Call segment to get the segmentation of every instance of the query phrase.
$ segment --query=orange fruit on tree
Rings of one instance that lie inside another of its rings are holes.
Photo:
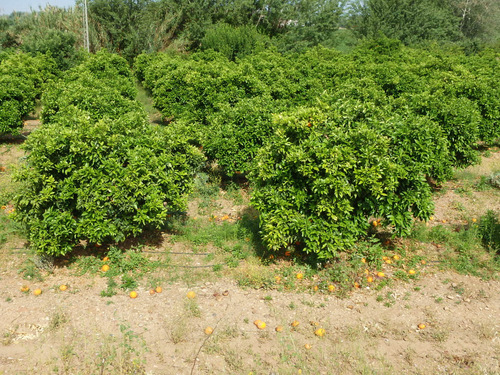
[[[60,285],[59,289],[62,291],[68,290],[67,289],[67,285],[63,285],[65,284],[61,285]]]
[[[158,286],[155,288],[155,292],[158,293],[162,293],[162,287],[160,286]]]
[[[319,337],[323,337],[324,336],[326,332],[324,328],[321,328],[317,329],[314,333],[315,335]]]
[[[206,335],[211,335],[213,332],[213,328],[209,326],[207,327],[206,327],[204,331]]]
[[[39,289],[35,289],[33,292],[34,295],[37,296],[41,295],[42,294],[42,290],[38,288]]]
[[[102,266],[101,269],[104,273],[105,272],[109,271],[110,267],[110,266],[106,264]]]
[[[193,291],[189,291],[187,294],[187,298],[192,299],[194,299],[196,297],[196,293]]]

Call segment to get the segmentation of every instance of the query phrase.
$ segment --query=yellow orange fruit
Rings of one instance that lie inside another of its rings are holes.
[[[154,289],[150,289],[149,293],[151,294],[149,295],[154,295],[156,293]]]
[[[187,298],[192,299],[194,299],[196,297],[196,293],[193,291],[189,291],[187,294]]]
[[[384,261],[386,262],[384,263],[388,264],[392,264],[392,263],[391,259],[388,259]]]
[[[258,324],[262,321],[260,320],[255,320],[254,323],[254,325],[258,326]]]
[[[416,271],[412,269],[411,269],[407,272],[411,275],[415,275],[416,273]]]
[[[316,285],[313,286],[313,291],[318,291],[319,287]]]
[[[309,344],[305,344],[304,346],[306,350],[309,350],[313,347]]]
[[[369,276],[367,278],[367,282],[370,283],[374,282],[373,281],[373,277]]]
[[[432,216],[430,216],[429,220],[432,221],[434,220],[434,217]]]
[[[397,254],[396,253],[393,257],[393,259],[397,261],[398,260],[400,259],[400,256]]]
[[[423,265],[427,264],[426,263],[426,260],[422,260],[421,263]]]
[[[372,225],[375,227],[377,227],[379,223],[375,220],[372,222]]]
[[[477,219],[476,218],[472,218],[472,222],[475,223],[477,222]]]
[[[328,291],[332,292],[336,290],[334,289],[336,289],[334,285],[328,285]]]
[[[130,298],[134,299],[137,298],[138,295],[136,291],[131,291],[129,294]]]
[[[426,328],[426,325],[424,323],[420,323],[418,326],[419,330],[420,328],[421,330]]]
[[[361,261],[362,263],[366,263],[367,262],[366,258],[362,258]]]
[[[20,288],[21,292],[26,293],[30,290],[29,286],[24,285]]]
[[[104,262],[108,262],[110,260],[108,256],[105,257],[101,260]]]
[[[110,266],[106,264],[102,266],[101,269],[104,273],[105,272],[109,271],[110,267]]]
[[[385,277],[385,274],[383,272],[379,272],[378,271],[377,276],[381,278]]]
[[[38,296],[42,294],[42,290],[40,289],[35,289],[33,292],[34,295],[37,296]]]
[[[387,256],[383,256],[382,259],[383,260],[385,261],[389,259]]]
[[[324,328],[321,328],[317,329],[314,333],[315,335],[319,337],[323,337],[324,336],[326,332]]]
[[[275,330],[277,332],[282,332],[283,330],[283,326],[280,325],[276,327]]]
[[[303,273],[297,273],[296,276],[297,279],[302,280],[304,276]]]
[[[355,288],[360,288],[360,284],[357,282],[355,282],[354,285]]]
[[[295,320],[291,323],[291,326],[295,328],[296,327],[300,324],[299,321]]]
[[[59,289],[62,291],[68,290],[67,289],[67,285],[63,285],[65,284],[61,285],[60,285]]]
[[[158,286],[155,288],[155,292],[158,293],[162,293],[162,287],[160,286]]]
[[[213,328],[209,326],[205,328],[204,333],[207,335],[211,335],[213,332]]]
[[[279,276],[275,276],[275,280],[277,284],[278,283],[281,281],[281,277]]]
[[[257,328],[261,329],[261,330],[266,328],[266,323],[262,321],[261,321],[257,324]]]

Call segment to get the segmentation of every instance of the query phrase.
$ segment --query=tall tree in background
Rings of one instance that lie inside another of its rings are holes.
[[[461,32],[466,38],[473,39],[478,38],[488,42],[499,40],[500,36],[500,0],[449,0],[455,14],[460,20],[459,26]]]
[[[381,33],[391,38],[400,40],[406,44],[411,44],[426,40],[456,41],[460,39],[459,25],[460,19],[454,14],[454,10],[447,0],[368,0],[364,1],[356,1],[351,3],[352,10],[351,25],[361,36],[374,37]]]

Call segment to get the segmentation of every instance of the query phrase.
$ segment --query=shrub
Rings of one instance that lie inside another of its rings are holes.
[[[131,112],[112,120],[106,117],[94,123],[84,111],[75,109],[67,112],[67,117],[56,123],[46,124],[30,136],[25,145],[28,155],[25,164],[15,177],[21,185],[15,200],[17,220],[21,222],[27,231],[31,246],[38,252],[58,256],[68,253],[83,240],[93,243],[114,242],[123,241],[127,236],[140,234],[146,228],[163,226],[168,215],[185,209],[185,196],[191,187],[193,175],[202,161],[200,153],[178,136],[173,135],[167,130],[149,125],[143,113]]]
[[[295,243],[303,244],[304,251],[315,254],[320,258],[330,258],[353,246],[357,240],[366,235],[370,225],[369,218],[374,217],[387,220],[399,234],[407,232],[412,226],[412,214],[425,219],[432,213],[432,205],[429,188],[423,174],[415,175],[409,174],[404,165],[398,164],[398,158],[392,155],[391,140],[375,129],[363,124],[353,127],[331,121],[326,111],[314,108],[298,110],[289,114],[276,116],[274,124],[275,134],[257,155],[255,169],[250,176],[254,184],[252,203],[260,212],[262,236],[269,249],[278,250]]]

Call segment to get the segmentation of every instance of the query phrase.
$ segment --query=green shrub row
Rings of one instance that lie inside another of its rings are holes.
[[[69,253],[79,244],[96,244],[118,242],[141,233],[146,229],[162,227],[170,215],[186,209],[185,196],[191,187],[194,174],[203,162],[203,156],[197,148],[188,144],[183,136],[150,124],[142,107],[133,98],[135,88],[124,58],[103,51],[88,58],[82,65],[68,71],[67,75],[45,92],[42,99],[43,125],[29,137],[24,147],[27,151],[26,162],[15,177],[21,185],[15,198],[15,216],[26,228],[31,247],[42,253],[59,256]]]
[[[460,51],[406,48],[396,41],[383,38],[365,43],[348,56],[322,47],[301,53],[284,56],[270,50],[231,61],[224,56],[210,51],[181,56],[160,54],[139,56],[136,62],[138,76],[152,93],[156,106],[171,123],[169,127],[185,134],[229,175],[239,172],[246,172],[253,184],[252,203],[260,212],[262,237],[270,249],[278,250],[297,243],[304,251],[314,253],[321,258],[331,258],[352,247],[357,240],[369,232],[370,223],[380,223],[399,235],[408,233],[415,217],[426,221],[432,213],[432,185],[450,178],[453,167],[464,167],[478,160],[477,144],[498,142],[500,135],[500,89],[497,85],[500,65],[498,54],[487,51],[480,55],[467,56]]]
[[[17,134],[23,126],[23,118],[35,109],[35,102],[40,96],[46,82],[53,78],[55,67],[55,63],[51,58],[41,55],[35,57],[22,53],[15,53],[7,54],[3,53],[0,59],[0,135],[5,134]]]

